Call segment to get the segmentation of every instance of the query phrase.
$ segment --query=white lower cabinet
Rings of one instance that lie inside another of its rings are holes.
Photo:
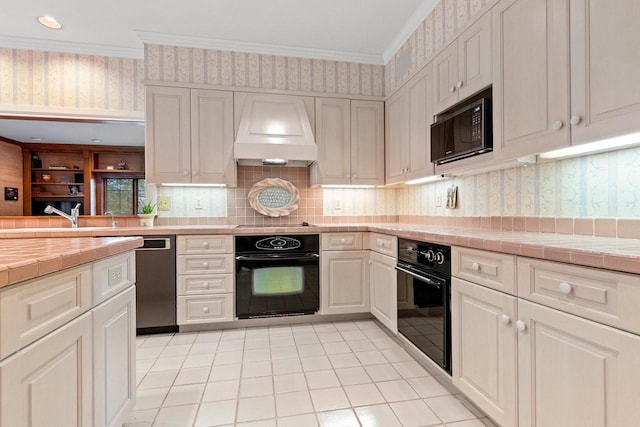
[[[397,262],[396,258],[371,251],[369,255],[370,300],[370,311],[377,319],[393,333],[397,335],[397,276],[395,268]]]
[[[86,313],[39,340],[0,362],[0,425],[9,427],[39,427],[62,426],[66,427],[93,426],[92,357],[92,328],[91,313]]]
[[[321,314],[337,314],[369,312],[369,271],[367,262],[369,255],[369,250],[356,250],[352,251],[323,251],[321,258]]]
[[[517,387],[516,330],[514,326],[516,311],[516,298],[457,278],[453,278],[451,294],[452,368],[452,378],[455,385],[471,400],[502,426],[514,426],[517,421]]]
[[[452,281],[452,332],[453,382],[474,403],[503,426],[536,427],[581,427],[586,426],[609,427],[623,427],[634,425],[640,418],[640,364],[636,361],[640,350],[640,336],[626,332],[455,278]]]
[[[94,427],[120,427],[125,423],[128,412],[132,409],[135,399],[135,339],[136,335],[135,292],[135,287],[131,286],[127,290],[112,298],[92,310],[93,314],[93,332],[94,398]]]

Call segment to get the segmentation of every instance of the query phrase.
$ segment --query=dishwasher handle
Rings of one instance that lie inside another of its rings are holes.
[[[171,238],[143,238],[143,246],[136,249],[138,251],[164,250],[171,250]]]

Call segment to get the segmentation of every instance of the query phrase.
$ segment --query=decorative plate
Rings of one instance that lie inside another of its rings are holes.
[[[254,185],[250,190],[248,196],[249,202],[252,208],[263,215],[273,217],[287,216],[298,208],[299,196],[299,191],[291,182],[277,178],[266,178]]]

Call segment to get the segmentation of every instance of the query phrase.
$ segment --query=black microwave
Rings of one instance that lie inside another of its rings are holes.
[[[493,150],[492,133],[491,98],[482,97],[449,114],[439,116],[437,122],[431,125],[431,161],[437,165],[443,164],[488,152]]]

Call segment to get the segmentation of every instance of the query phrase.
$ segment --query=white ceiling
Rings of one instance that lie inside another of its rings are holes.
[[[143,58],[143,42],[252,52],[382,64],[390,58],[432,9],[437,0],[152,0],[111,0],[105,1],[55,0],[6,1],[0,14],[0,47],[7,47]],[[36,17],[41,15],[53,16],[63,24],[63,29],[57,31],[46,29],[36,22]]]

